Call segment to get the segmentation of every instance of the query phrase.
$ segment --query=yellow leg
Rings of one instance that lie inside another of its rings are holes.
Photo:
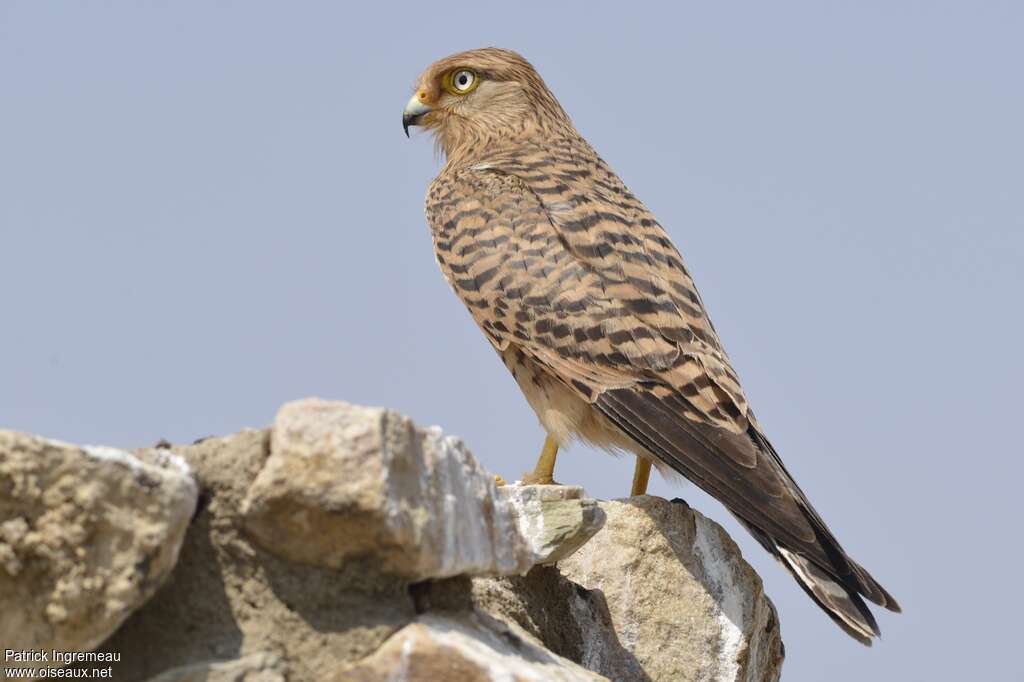
[[[529,484],[546,485],[554,484],[553,473],[555,465],[558,448],[557,443],[549,436],[547,436],[540,456],[533,472],[523,475],[523,483]]]
[[[644,458],[637,456],[631,492],[631,496],[644,495],[647,490],[651,467],[651,462]]]

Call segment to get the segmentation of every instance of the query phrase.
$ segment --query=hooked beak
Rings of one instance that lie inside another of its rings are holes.
[[[433,109],[421,101],[418,94],[414,94],[410,99],[406,105],[403,112],[402,121],[403,128],[407,137],[409,137],[409,127],[417,125],[418,121],[426,114],[433,110]]]

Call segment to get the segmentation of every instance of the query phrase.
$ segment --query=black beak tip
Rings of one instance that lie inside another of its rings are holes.
[[[419,121],[422,117],[422,115],[403,113],[402,121],[403,129],[408,139],[409,135],[409,128],[418,124]]]

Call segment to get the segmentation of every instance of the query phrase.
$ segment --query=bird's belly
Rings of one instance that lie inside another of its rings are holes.
[[[562,447],[577,438],[595,446],[611,450],[625,450],[648,456],[646,452],[613,425],[590,403],[580,397],[511,343],[508,348],[500,354],[504,363],[512,374],[528,402],[549,435]]]

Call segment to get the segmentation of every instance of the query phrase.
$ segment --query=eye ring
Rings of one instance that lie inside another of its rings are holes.
[[[479,85],[480,79],[475,71],[464,69],[456,69],[448,73],[444,80],[445,89],[452,94],[457,95],[465,95],[471,92]]]

